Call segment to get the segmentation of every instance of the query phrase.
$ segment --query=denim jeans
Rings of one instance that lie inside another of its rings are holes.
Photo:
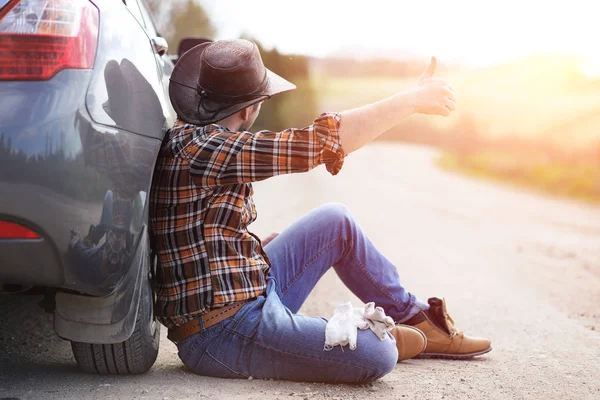
[[[179,357],[188,368],[201,375],[226,378],[253,378],[338,383],[364,383],[373,381],[389,373],[396,365],[398,354],[392,335],[382,341],[369,330],[359,331],[356,351],[338,346],[329,351],[324,351],[326,319],[296,314],[315,285],[328,269],[332,266],[345,285],[364,302],[373,301],[397,322],[405,321],[421,310],[427,309],[428,305],[418,300],[401,285],[397,269],[380,253],[366,236],[345,207],[338,204],[329,204],[311,211],[272,241],[264,248],[272,264],[265,294],[248,303],[235,315],[178,343]]]

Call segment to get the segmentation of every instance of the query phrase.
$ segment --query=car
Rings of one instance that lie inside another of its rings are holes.
[[[130,374],[147,372],[156,360],[160,336],[160,328],[153,311],[154,299],[152,280],[156,267],[148,232],[148,200],[154,167],[164,134],[176,117],[168,97],[168,81],[174,65],[165,40],[158,33],[146,6],[141,0],[0,0],[0,191],[0,293],[43,293],[42,307],[53,314],[55,332],[62,338],[71,341],[75,360],[84,371],[103,374]],[[185,46],[195,45],[192,37]]]

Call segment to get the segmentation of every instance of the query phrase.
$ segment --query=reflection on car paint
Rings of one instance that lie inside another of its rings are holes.
[[[163,59],[155,55],[149,37],[140,29],[131,28],[125,36],[121,30],[106,30],[101,38],[105,51],[99,51],[96,60],[96,72],[92,78],[86,99],[86,104],[93,121],[109,126],[115,126],[129,131],[161,140],[166,130],[162,125],[156,126],[156,117],[165,117],[165,125],[173,122],[172,109],[164,88],[165,83],[161,79],[167,71],[163,71],[160,64],[166,64]],[[119,85],[124,83],[125,78],[133,89],[135,103],[126,105],[127,98],[117,99],[108,92],[114,89],[111,85]],[[118,101],[130,111],[134,121],[129,121],[125,116],[115,121],[114,116],[122,116],[123,110],[113,109],[113,116],[106,112],[106,103],[109,97],[114,101]],[[103,11],[103,16],[117,24],[126,25],[130,23],[131,14],[129,18],[111,7]],[[148,107],[147,101],[156,102],[160,105],[160,111],[156,112],[153,103]],[[119,68],[124,75],[119,78]],[[130,70],[129,66],[135,67],[135,71]]]
[[[150,141],[155,146],[148,146],[148,139],[119,130],[113,135],[91,130],[83,137],[85,165],[92,166],[110,180],[112,190],[108,190],[105,194],[100,222],[92,225],[84,237],[77,229],[72,229],[67,255],[71,271],[83,282],[107,288],[113,288],[125,273],[130,263],[130,258],[135,247],[137,235],[140,231],[144,222],[143,212],[146,201],[146,191],[154,163],[157,141]],[[116,60],[110,60],[106,65],[104,72],[108,99],[103,105],[104,110],[117,126],[130,131],[145,129],[152,131],[164,126],[165,120],[159,99],[134,64],[124,58],[119,64]],[[142,113],[138,111],[142,106],[146,112]]]

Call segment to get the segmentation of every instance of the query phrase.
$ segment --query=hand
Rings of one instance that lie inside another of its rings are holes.
[[[417,113],[433,115],[449,116],[451,112],[456,109],[456,99],[454,91],[450,85],[445,80],[433,78],[437,63],[436,57],[432,57],[430,63],[425,71],[420,77],[418,87],[409,91],[411,100],[411,104]]]
[[[279,235],[279,233],[270,233],[266,238],[261,241],[263,247],[267,245],[269,243]]]

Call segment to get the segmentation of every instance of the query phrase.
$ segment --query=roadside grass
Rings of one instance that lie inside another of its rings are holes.
[[[600,204],[600,161],[591,159],[564,161],[548,160],[541,157],[527,160],[501,150],[489,149],[467,154],[460,154],[451,150],[444,151],[438,160],[438,165],[445,169],[462,173],[478,178],[490,179],[534,190],[542,193],[581,200],[588,203]]]

